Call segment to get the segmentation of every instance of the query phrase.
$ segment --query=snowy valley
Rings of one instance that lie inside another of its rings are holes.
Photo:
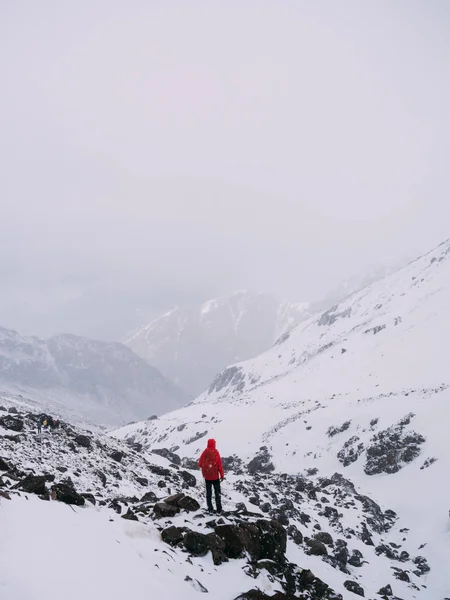
[[[137,600],[160,596],[168,599],[209,597],[219,600],[346,600],[358,597],[387,600],[448,600],[450,596],[449,456],[448,427],[450,396],[446,339],[450,333],[450,240],[391,276],[347,297],[343,302],[286,332],[271,350],[252,360],[227,367],[193,403],[153,419],[135,423],[106,434],[82,428],[66,419],[56,430],[36,432],[37,405],[5,392],[0,403],[0,597],[9,600],[52,600],[62,595],[69,600],[81,597],[114,600],[130,595]],[[210,516],[205,509],[203,482],[196,463],[209,437],[216,439],[224,461],[223,514]],[[52,586],[40,585],[40,573],[51,573]]]

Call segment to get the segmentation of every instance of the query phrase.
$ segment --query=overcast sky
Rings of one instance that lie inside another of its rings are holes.
[[[126,0],[0,1],[0,325],[42,335],[64,331],[108,338],[118,337],[144,317],[171,307],[244,288],[271,293],[295,301],[317,299],[341,280],[372,265],[421,252],[450,236],[450,3],[446,0],[327,0]]]

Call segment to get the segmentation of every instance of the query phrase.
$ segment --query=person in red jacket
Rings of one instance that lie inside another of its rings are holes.
[[[212,494],[212,489],[214,488],[216,507],[216,512],[220,514],[222,510],[221,497],[221,487],[220,485],[224,478],[224,472],[221,457],[216,447],[216,441],[213,439],[209,439],[207,443],[207,447],[202,453],[198,462],[199,467],[202,469],[202,474],[205,480],[207,506],[209,511],[213,513]]]

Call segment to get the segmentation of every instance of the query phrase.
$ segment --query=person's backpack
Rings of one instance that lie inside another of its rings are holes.
[[[204,457],[202,472],[204,478],[210,480],[216,480],[219,476],[215,450],[207,453]]]

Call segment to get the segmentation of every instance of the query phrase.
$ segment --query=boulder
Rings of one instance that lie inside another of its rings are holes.
[[[181,460],[180,456],[171,451],[166,448],[161,448],[163,449],[156,449],[152,450],[152,453],[167,459],[168,460],[172,463],[176,465],[181,465]]]
[[[200,509],[200,505],[197,500],[193,498],[188,496],[184,496],[178,503],[178,507],[188,512],[194,512]]]
[[[8,415],[0,417],[0,425],[7,429],[14,431],[19,432],[23,431],[24,427],[24,423],[22,419]]]
[[[146,487],[148,486],[148,479],[144,477],[136,477],[136,480],[141,486]]]
[[[189,487],[195,487],[197,484],[197,480],[195,476],[187,471],[183,470],[179,472],[180,477],[182,478],[185,484]]]
[[[164,502],[167,504],[178,507],[179,503],[179,501],[183,499],[186,495],[183,493],[178,493],[174,495],[166,498],[165,497]]]
[[[45,476],[28,475],[26,477],[13,487],[13,489],[18,489],[27,493],[31,493],[44,496],[48,496],[48,492],[45,484],[46,480]]]
[[[181,511],[177,506],[172,506],[164,502],[159,502],[155,504],[154,509],[154,517],[158,519],[161,518],[169,518],[173,517]]]
[[[301,545],[303,542],[303,536],[299,529],[294,525],[289,525],[287,529],[287,533],[290,538],[298,545]]]
[[[113,460],[120,463],[124,457],[125,456],[124,452],[117,450],[115,450],[109,455],[112,460]]]
[[[0,458],[0,471],[9,471],[10,469],[10,467],[8,463],[1,457]]]
[[[131,509],[130,507],[127,512],[123,515],[122,516],[123,519],[134,521],[139,521],[138,517],[135,515]]]
[[[91,493],[82,493],[81,496],[91,503],[91,504],[96,505],[96,500],[93,494]]]
[[[161,536],[163,541],[171,546],[175,546],[182,542],[183,538],[183,529],[174,526],[170,526],[162,531]]]
[[[82,447],[89,449],[91,448],[91,438],[90,438],[86,435],[84,435],[80,434],[75,437],[74,440],[75,443]]]
[[[275,467],[271,461],[271,457],[267,447],[263,445],[260,449],[258,453],[247,465],[247,469],[250,474],[265,473],[270,473],[274,471]]]
[[[327,532],[322,532],[322,531],[314,535],[314,538],[319,541],[328,546],[334,546],[334,542],[332,536]]]
[[[356,582],[347,580],[343,584],[346,589],[356,595],[363,597],[365,597],[364,589],[357,583]]]
[[[208,552],[210,548],[208,539],[207,535],[192,531],[190,531],[184,535],[183,542],[184,546],[191,555],[200,557],[205,556]]]
[[[215,533],[211,533],[207,535],[209,547],[211,551],[214,565],[218,566],[223,563],[228,561],[228,558],[225,552],[225,544],[223,540]]]
[[[364,559],[363,554],[358,550],[356,549],[352,551],[352,556],[348,559],[348,563],[352,566],[357,567],[362,567],[363,565]]]
[[[326,546],[321,542],[317,540],[313,539],[307,539],[306,542],[306,546],[307,544],[309,551],[307,552],[311,555],[322,556],[327,556],[328,552]]]
[[[52,486],[52,492],[54,492],[56,496],[56,500],[70,505],[83,506],[85,505],[85,498],[75,490],[74,486],[70,479],[60,483],[58,483]]]
[[[157,502],[158,499],[156,495],[153,491],[149,491],[141,498],[140,502]]]
[[[387,585],[379,590],[378,595],[385,596],[392,596],[393,594],[392,588],[390,584]]]

